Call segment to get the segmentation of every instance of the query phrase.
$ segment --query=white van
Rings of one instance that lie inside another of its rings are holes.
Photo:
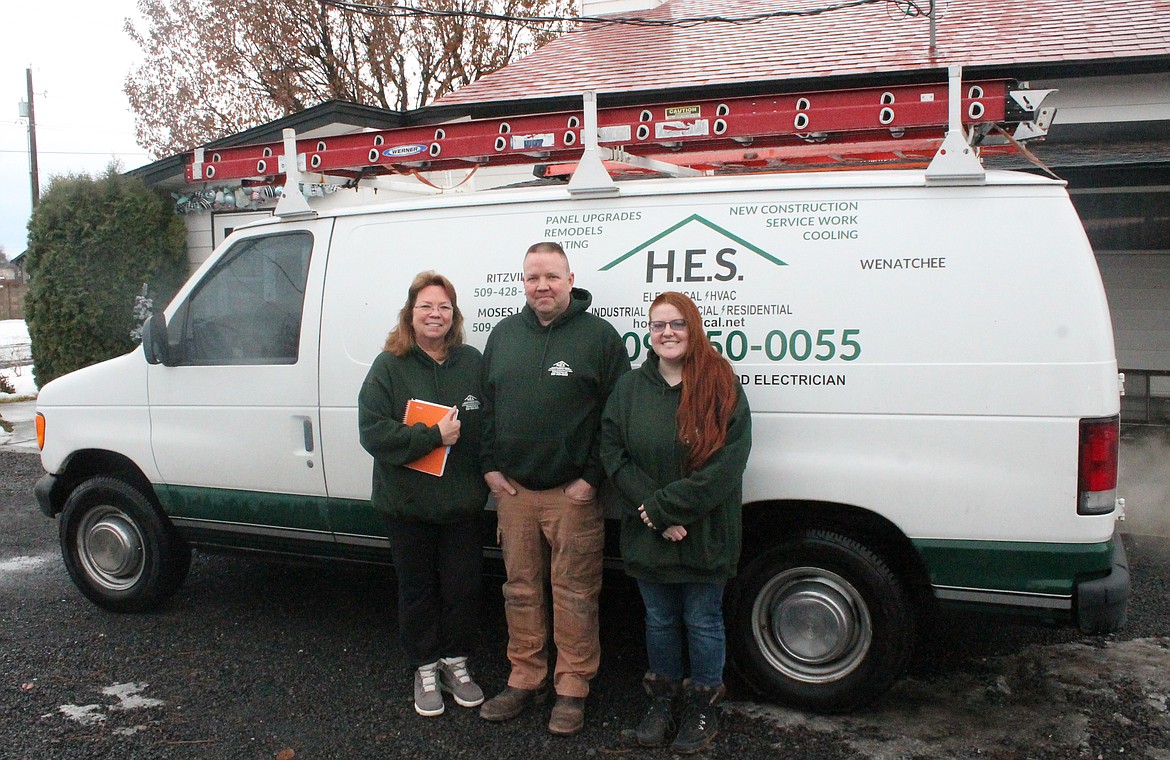
[[[650,179],[615,184],[581,169],[567,185],[492,190],[318,213],[302,206],[234,232],[145,329],[142,348],[58,379],[40,389],[37,424],[46,474],[35,488],[42,511],[59,519],[63,556],[73,580],[87,597],[107,609],[135,612],[160,605],[181,586],[194,548],[389,563],[388,541],[369,502],[372,460],[358,443],[356,396],[416,273],[431,268],[451,278],[458,289],[469,341],[481,349],[494,324],[523,306],[522,255],[537,240],[561,241],[580,286],[593,293],[592,310],[617,327],[636,366],[648,352],[647,308],[662,290],[683,290],[699,305],[713,343],[732,361],[753,409],[753,446],[744,481],[744,554],[725,605],[732,663],[750,684],[775,700],[816,710],[843,710],[882,694],[909,663],[920,620],[936,606],[957,606],[1013,613],[1100,633],[1123,624],[1130,584],[1123,546],[1115,530],[1120,390],[1109,314],[1094,256],[1062,182],[1021,173],[983,171],[954,126],[927,170],[837,171]],[[616,520],[612,520],[606,554],[617,564]],[[494,537],[494,512],[485,508],[485,537]],[[587,135],[597,116],[586,111]]]

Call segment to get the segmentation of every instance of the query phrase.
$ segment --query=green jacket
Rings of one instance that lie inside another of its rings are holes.
[[[499,322],[490,334],[484,353],[485,373],[483,387],[486,404],[482,472],[499,471],[531,490],[549,489],[580,477],[597,487],[605,477],[597,452],[597,432],[605,402],[618,379],[631,367],[622,339],[608,322],[587,311],[592,299],[588,292],[574,287],[568,310],[546,328],[529,306]]]
[[[743,389],[738,387],[739,401],[731,417],[725,444],[701,468],[684,476],[685,449],[677,440],[676,417],[681,395],[680,386],[670,387],[658,372],[658,357],[652,354],[640,368],[622,377],[606,405],[601,430],[601,457],[622,501],[621,547],[626,573],[636,578],[660,583],[719,582],[734,577],[742,545],[742,479],[751,446],[751,415]],[[678,542],[665,541],[659,533],[672,525],[682,525],[688,533]],[[657,531],[645,526],[637,511],[642,504]]]
[[[384,351],[376,357],[359,392],[358,419],[361,445],[373,456],[372,503],[375,508],[392,517],[444,524],[467,518],[484,509],[488,491],[478,466],[483,412],[481,387],[482,357],[476,348],[464,344],[453,349],[441,365],[417,347],[403,358]],[[407,402],[411,397],[459,408],[460,438],[451,448],[444,475],[437,477],[400,466],[413,461],[443,444],[438,427],[419,423],[408,427],[402,422]]]

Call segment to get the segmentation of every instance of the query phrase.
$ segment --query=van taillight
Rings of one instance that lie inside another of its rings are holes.
[[[1119,452],[1119,417],[1114,416],[1109,418],[1081,419],[1080,426],[1078,475],[1078,514],[1106,514],[1115,510]]]

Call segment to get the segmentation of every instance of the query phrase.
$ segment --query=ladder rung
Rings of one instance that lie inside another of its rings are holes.
[[[798,156],[825,157],[835,154],[895,153],[917,138],[942,139],[949,118],[946,83],[692,101],[644,107],[621,107],[598,110],[598,144],[624,148],[628,153],[691,167],[713,162],[709,155],[774,151],[772,160],[789,160]],[[583,115],[580,111],[504,118],[482,119],[431,126],[416,126],[296,141],[296,150],[306,173],[353,177],[485,165],[574,162],[581,154]],[[188,153],[187,178],[189,182],[272,179],[280,176],[281,143],[204,150],[204,161],[199,163]],[[1009,96],[1010,83],[1004,79],[963,84],[962,116],[965,125],[1029,121],[1036,115],[1021,110]],[[827,138],[824,142],[808,143],[809,134]],[[875,148],[859,151],[858,145],[873,143]]]

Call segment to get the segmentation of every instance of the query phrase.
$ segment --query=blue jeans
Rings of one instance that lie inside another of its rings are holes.
[[[691,683],[696,686],[712,688],[722,685],[726,646],[722,605],[723,583],[657,583],[638,579],[638,585],[646,608],[645,631],[649,672],[678,681],[684,677],[683,654],[683,633],[685,629]]]

